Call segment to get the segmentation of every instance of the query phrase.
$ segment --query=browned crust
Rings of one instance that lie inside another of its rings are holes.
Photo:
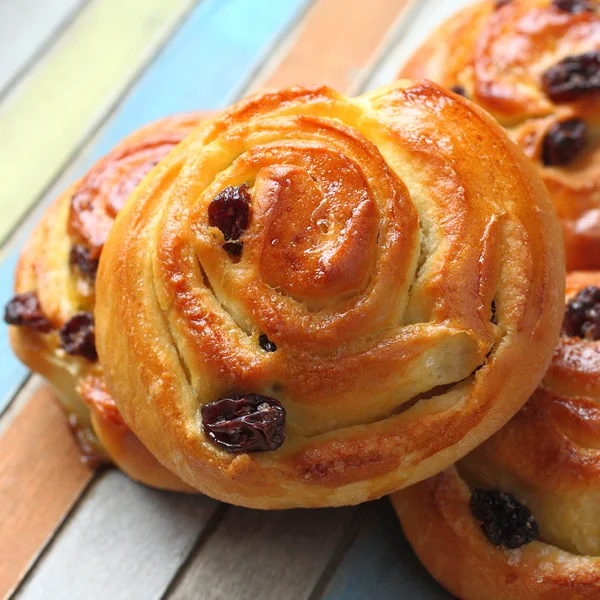
[[[296,88],[250,97],[209,122],[178,147],[137,190],[111,232],[101,260],[98,283],[102,290],[97,307],[98,347],[110,389],[128,425],[160,460],[198,490],[223,500],[260,508],[354,504],[376,497],[440,471],[504,424],[531,394],[547,366],[560,324],[564,278],[559,226],[542,183],[496,123],[477,108],[429,83],[403,82],[351,100],[326,88]],[[260,392],[280,398],[288,413],[287,441],[274,453],[231,456],[206,441],[198,416],[199,407],[227,393]],[[245,182],[252,188],[252,214],[241,260],[234,263],[222,248],[222,233],[207,223],[207,205],[223,187]],[[401,405],[437,386],[460,381],[452,390],[403,410]],[[279,346],[276,353],[263,353],[256,340],[262,331]],[[329,229],[317,231],[323,190]],[[498,327],[490,322],[492,299],[496,304]],[[304,202],[291,202],[290,187]],[[270,246],[268,265],[260,259]],[[294,277],[279,276],[289,270],[297,271]]]
[[[497,118],[536,166],[552,197],[563,225],[567,270],[600,268],[600,94],[586,95],[579,101],[566,104],[555,104],[545,94],[541,84],[541,73],[567,56],[600,49],[600,12],[596,10],[572,14],[556,8],[550,0],[514,0],[495,10],[495,0],[485,0],[467,8],[452,17],[430,36],[400,71],[399,77],[425,77],[448,87],[461,84],[469,97]],[[562,167],[544,166],[541,155],[543,138],[553,124],[571,118],[582,118],[588,126],[589,147],[572,164]]]
[[[439,582],[463,600],[477,600],[488,596],[498,600],[590,600],[600,597],[600,530],[597,517],[597,508],[600,495],[600,418],[598,376],[598,343],[575,338],[562,338],[544,383],[506,426],[452,468],[437,476],[393,495],[392,499],[408,539],[424,565]],[[511,493],[530,508],[539,525],[541,538],[516,550],[497,548],[488,541],[469,509],[470,490],[468,484]],[[567,298],[587,285],[600,285],[600,272],[576,272],[567,276]],[[596,357],[581,368],[580,356],[585,348]],[[577,376],[567,387],[564,371]],[[579,350],[576,354],[564,351],[565,345]]]

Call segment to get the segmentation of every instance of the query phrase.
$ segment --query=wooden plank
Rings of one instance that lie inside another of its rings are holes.
[[[188,566],[166,597],[170,600],[181,600],[200,597],[204,600],[254,600],[259,597],[263,600],[298,599],[309,598],[320,577],[338,546],[342,543],[358,508],[314,510],[260,511],[231,507],[215,531]]]
[[[0,239],[4,239],[19,219],[39,197],[82,142],[97,125],[112,103],[116,101],[135,75],[145,65],[195,0],[96,0],[87,6],[30,74],[5,97],[0,108],[0,161],[3,185],[0,190],[0,207],[3,217],[0,223]]]
[[[336,571],[323,596],[323,600],[362,600],[369,598],[384,600],[452,600],[452,596],[440,587],[421,565],[403,535],[397,518],[388,500],[384,499],[370,504],[356,539]]]
[[[314,4],[299,28],[293,35],[284,58],[276,54],[252,87],[276,88],[291,85],[312,85],[326,84],[338,90],[348,90],[354,81],[363,77],[363,72],[390,25],[407,5],[408,0],[372,0],[368,2],[361,0],[321,0]]]
[[[0,97],[25,68],[50,45],[52,40],[88,0],[45,0],[41,2],[37,0],[2,0],[0,4],[0,57],[4,57],[0,61]]]
[[[384,57],[373,72],[371,76],[367,78],[361,90],[370,90],[389,83],[395,79],[400,68],[427,37],[432,32],[456,11],[473,2],[473,0],[445,0],[441,3],[437,0],[419,0],[412,7],[411,14],[407,16],[406,20],[397,23],[394,34],[395,39],[392,43],[391,51]]]
[[[50,598],[68,598],[72,600],[130,600],[137,597],[146,600],[160,599],[180,564],[192,549],[198,537],[216,511],[218,503],[205,497],[156,491],[133,482],[117,471],[108,471],[99,478],[54,541],[50,551],[41,558],[35,570],[14,597],[24,600],[46,600]]]
[[[40,380],[35,380],[21,392],[30,399],[0,437],[0,539],[4,541],[0,546],[0,598],[7,598],[36,556],[39,550],[54,532],[92,477],[92,472],[79,461],[79,453],[73,438],[69,433],[64,415],[46,387],[40,387]]]

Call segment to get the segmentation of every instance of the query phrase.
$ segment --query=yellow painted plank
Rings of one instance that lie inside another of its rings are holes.
[[[4,239],[19,219],[35,201],[73,154],[77,147],[94,128],[127,87],[135,75],[148,61],[172,31],[174,26],[196,0],[94,0],[64,33],[62,37],[32,71],[4,100],[0,108],[0,215],[0,239]]]

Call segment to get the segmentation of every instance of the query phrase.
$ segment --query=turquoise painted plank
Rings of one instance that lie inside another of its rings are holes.
[[[312,0],[282,0],[275,3],[270,0],[204,0],[196,8],[133,88],[94,142],[81,155],[41,203],[45,206],[70,183],[85,172],[96,160],[105,154],[128,133],[147,122],[165,115],[190,110],[223,106],[233,99],[243,81],[250,77],[261,63],[269,48],[300,16]],[[0,327],[0,415],[4,410],[27,375],[27,371],[14,356],[9,345],[6,326],[2,323]],[[21,229],[0,260],[0,311],[12,295],[14,271],[20,249],[41,213],[39,208]]]
[[[93,158],[104,154],[132,130],[148,122],[173,113],[223,107],[236,99],[234,95],[278,37],[299,18],[312,0],[229,0],[204,0],[179,31],[125,100],[94,148]]]
[[[321,600],[362,600],[369,598],[380,600],[452,600],[453,597],[439,586],[421,565],[412,551],[402,532],[397,518],[388,500],[384,499],[373,503],[369,506],[366,517],[353,544],[345,555],[328,586]]]

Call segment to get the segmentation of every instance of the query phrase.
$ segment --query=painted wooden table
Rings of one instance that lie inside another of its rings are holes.
[[[0,0],[0,302],[3,306],[11,294],[14,266],[24,240],[50,201],[127,133],[148,121],[174,112],[222,107],[255,89],[293,84],[325,84],[354,94],[387,82],[425,34],[466,0]],[[82,465],[65,420],[47,388],[12,356],[3,323],[0,337],[0,598],[39,599],[215,599],[440,600],[450,598],[423,570],[409,548],[387,500],[343,509],[265,512],[236,508],[206,498],[159,492],[135,484],[115,470],[95,473]]]

